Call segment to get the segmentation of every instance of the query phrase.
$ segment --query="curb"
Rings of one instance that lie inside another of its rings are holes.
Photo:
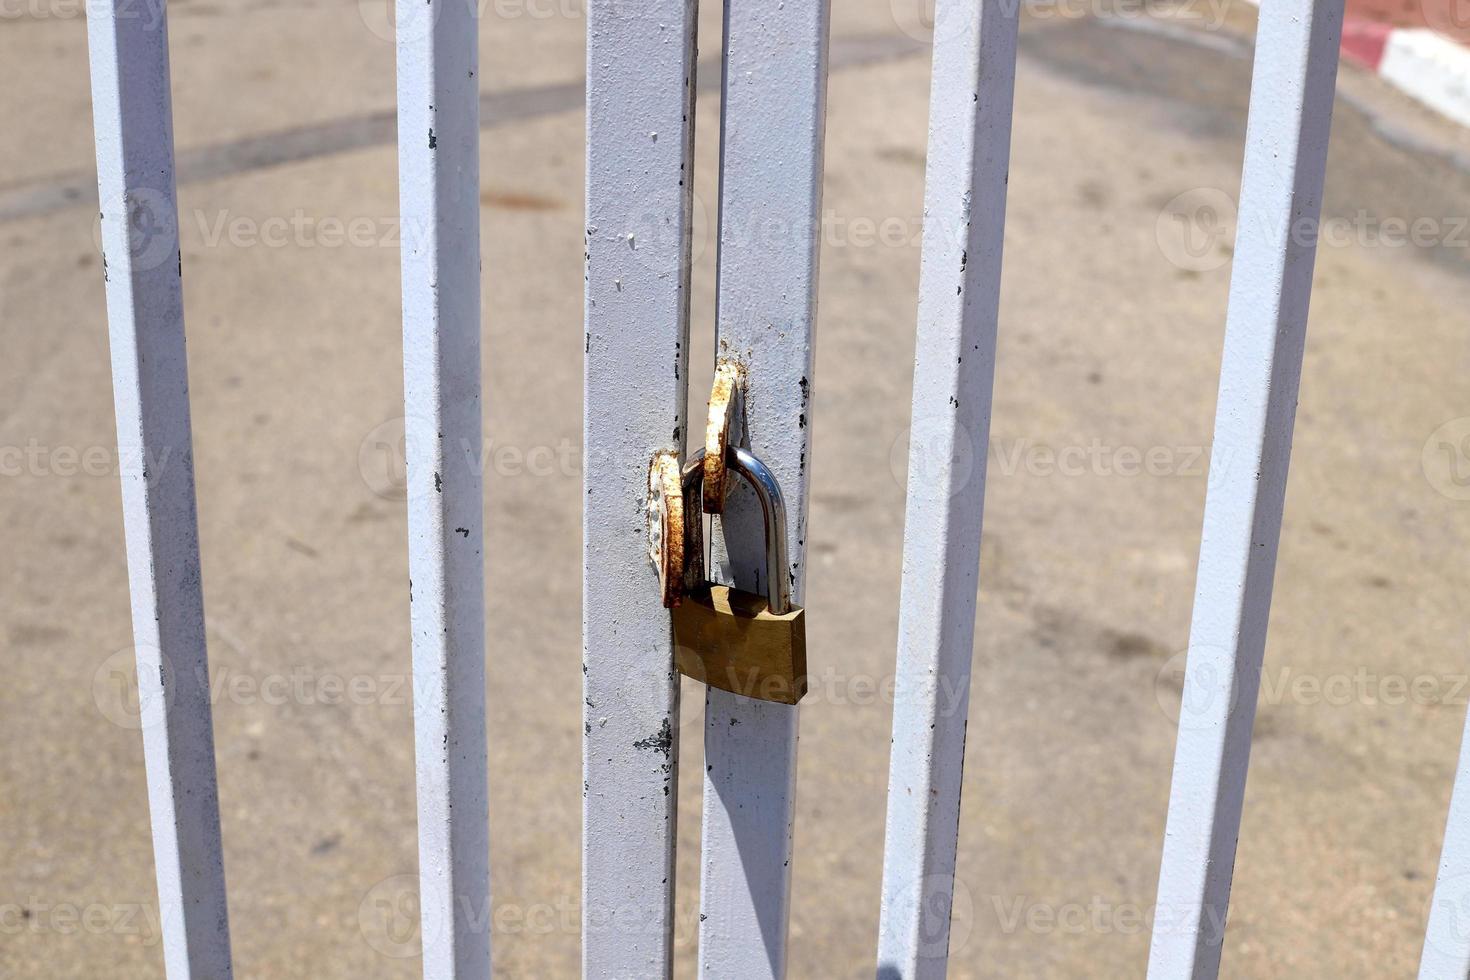
[[[1402,29],[1381,30],[1385,37],[1376,60],[1363,59],[1361,63],[1416,99],[1461,125],[1470,126],[1470,49],[1427,29]],[[1357,55],[1350,51],[1345,35],[1343,53],[1357,61]]]
[[[1350,15],[1344,21],[1341,45],[1343,59],[1375,73],[1406,94],[1457,123],[1470,127],[1470,49],[1429,29],[1399,27]],[[1258,7],[1261,0],[1248,0]]]

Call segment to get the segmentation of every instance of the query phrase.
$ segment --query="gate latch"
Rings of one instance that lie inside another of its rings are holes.
[[[804,609],[791,604],[784,500],[775,474],[753,452],[730,443],[728,428],[735,413],[728,405],[734,392],[727,372],[718,372],[710,411],[710,434],[706,444],[717,451],[721,463],[712,466],[708,450],[697,451],[683,470],[677,497],[673,492],[671,454],[659,454],[651,470],[650,492],[659,494],[660,570],[665,605],[671,608],[676,665],[681,673],[707,685],[751,698],[795,705],[808,690]],[[704,572],[703,522],[712,502],[722,511],[725,487],[730,471],[742,477],[753,489],[762,509],[768,597],[707,581]],[[682,546],[672,546],[668,535],[677,534],[682,523]]]

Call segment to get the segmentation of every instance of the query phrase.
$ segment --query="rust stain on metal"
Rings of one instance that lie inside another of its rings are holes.
[[[717,362],[709,405],[705,442],[703,489],[703,511],[709,514],[722,514],[728,483],[726,456],[732,424],[740,403],[745,381],[744,366],[733,358],[722,357]]]
[[[658,572],[662,603],[665,608],[678,607],[684,592],[686,526],[681,464],[677,453],[665,450],[655,454],[650,463],[647,507],[649,550],[650,558]]]

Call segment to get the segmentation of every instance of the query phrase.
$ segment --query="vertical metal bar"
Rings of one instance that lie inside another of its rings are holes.
[[[745,362],[748,388],[747,432],[750,448],[773,470],[785,495],[792,598],[800,604],[804,583],[814,339],[821,200],[829,10],[828,0],[795,0],[780,5],[753,0],[726,0],[719,237],[718,352]],[[709,689],[706,710],[699,975],[720,980],[785,976],[789,914],[798,709]],[[765,591],[761,510],[753,495],[736,481],[720,523],[735,586]]]
[[[161,5],[155,17],[142,17],[123,0],[89,8],[88,24],[103,252],[126,545],[156,875],[163,930],[165,966],[168,978],[230,978],[232,971],[217,793],[197,523],[175,185],[167,33]]]
[[[1018,21],[1017,6],[1004,0],[940,0],[936,6],[923,245],[910,440],[899,638],[878,958],[880,976],[943,977],[946,973],[971,670],[1009,161]]]
[[[1287,478],[1321,206],[1343,11],[1343,0],[1272,0],[1261,8],[1250,100],[1240,204],[1210,469],[1185,680],[1148,973],[1153,980],[1217,976],[1243,800]]]
[[[478,8],[472,0],[397,0],[397,82],[400,206],[405,234],[401,256],[410,588],[423,975],[434,980],[487,977],[490,969],[484,590],[480,335]]]
[[[1454,787],[1443,839],[1440,862],[1422,950],[1419,974],[1420,980],[1463,980],[1470,975],[1470,715],[1467,715]]]
[[[683,453],[686,411],[696,6],[693,0],[591,0],[587,28],[587,137],[584,443],[584,607],[583,975],[588,978],[667,977],[672,971],[679,681],[674,665],[670,622],[650,559],[645,514],[650,460],[659,449]]]

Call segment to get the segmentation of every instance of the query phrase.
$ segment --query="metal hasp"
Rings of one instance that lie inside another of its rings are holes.
[[[728,481],[726,448],[730,445],[732,431],[739,415],[739,430],[743,432],[744,420],[739,414],[743,407],[744,367],[733,358],[720,358],[717,364],[709,404],[703,460],[704,478],[702,482],[702,495],[704,512],[710,514],[723,514]]]
[[[696,541],[698,529],[691,529],[686,519],[682,474],[678,454],[668,449],[655,454],[649,468],[648,500],[646,504],[649,540],[649,558],[658,572],[663,607],[672,608],[678,606],[686,590],[686,552],[691,541]]]
[[[807,693],[807,680],[804,609],[791,606],[787,569],[785,507],[778,481],[769,468],[748,450],[732,446],[726,451],[725,468],[741,475],[754,490],[763,514],[769,597],[726,586],[701,582],[674,608],[672,616],[677,668],[682,674],[709,686],[754,699],[794,705]],[[706,455],[700,450],[685,467],[682,487],[687,514],[701,497]],[[697,541],[686,541],[684,559],[698,567],[702,550]],[[688,524],[691,529],[701,529],[703,514],[695,512]]]

